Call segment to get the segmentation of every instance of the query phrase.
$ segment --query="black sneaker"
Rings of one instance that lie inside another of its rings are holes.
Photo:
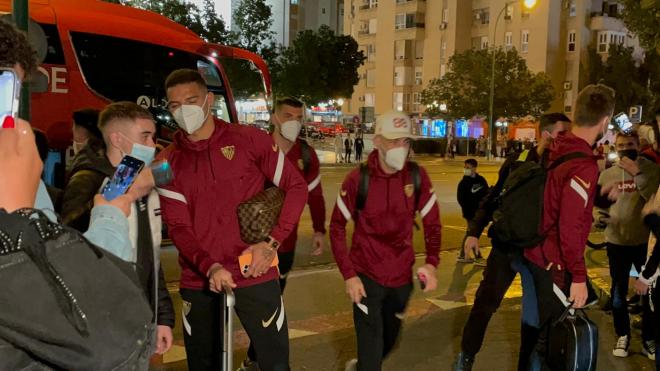
[[[456,362],[454,366],[454,371],[471,371],[474,361],[474,357],[470,356],[469,356],[463,352],[461,352],[458,356]]]
[[[656,345],[654,340],[650,340],[646,341],[643,341],[643,345],[642,354],[646,356],[651,360],[655,360],[656,354]]]

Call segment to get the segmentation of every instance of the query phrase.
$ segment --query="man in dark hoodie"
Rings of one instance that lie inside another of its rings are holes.
[[[539,370],[546,366],[549,359],[546,343],[547,328],[565,311],[567,302],[573,303],[573,308],[582,308],[587,301],[588,293],[586,280],[587,276],[584,254],[585,247],[592,222],[592,212],[598,179],[598,166],[593,151],[594,144],[607,133],[614,108],[614,90],[604,85],[599,84],[586,86],[579,94],[575,106],[574,122],[571,130],[560,134],[550,147],[549,166],[562,157],[574,153],[582,153],[583,157],[565,161],[548,172],[544,194],[544,205],[541,229],[546,237],[537,247],[526,249],[524,254],[534,279],[538,302],[539,321],[541,330],[535,354],[530,363],[530,370]]]
[[[119,102],[108,105],[100,114],[98,125],[105,143],[105,149],[95,152],[89,144],[79,154],[63,197],[63,219],[65,224],[86,229],[83,220],[89,221],[89,213],[94,196],[98,193],[105,181],[113,176],[115,168],[126,154],[144,161],[147,167],[153,159],[155,152],[153,137],[155,133],[155,125],[152,115],[145,109],[132,102]],[[131,250],[126,250],[110,246],[107,250],[122,259],[136,263],[139,279],[154,310],[154,318],[158,326],[156,353],[163,354],[172,346],[172,331],[175,321],[174,309],[165,282],[159,259],[162,223],[160,212],[159,196],[154,189],[148,195],[138,200],[132,205],[128,221]]]

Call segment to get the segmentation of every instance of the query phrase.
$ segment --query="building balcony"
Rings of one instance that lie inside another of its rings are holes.
[[[358,31],[358,36],[361,37],[375,36],[376,35],[375,31],[374,33],[371,33],[367,30],[362,30]]]
[[[590,28],[593,31],[610,31],[625,32],[626,30],[625,26],[622,20],[615,17],[611,17],[604,13],[598,12],[594,12],[591,17]]]
[[[412,13],[414,12],[419,13],[425,13],[426,9],[426,0],[396,0],[397,12],[401,12]]]
[[[425,31],[424,27],[415,27],[411,28],[403,28],[395,30],[395,40],[423,40],[425,36]]]

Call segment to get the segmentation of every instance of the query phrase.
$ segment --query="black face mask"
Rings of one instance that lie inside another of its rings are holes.
[[[634,149],[629,149],[631,150],[624,150],[618,151],[619,158],[626,157],[633,161],[634,161],[637,159],[638,155],[638,151]]]

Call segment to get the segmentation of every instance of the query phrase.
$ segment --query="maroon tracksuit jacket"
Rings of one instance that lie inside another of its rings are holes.
[[[307,198],[306,184],[304,180],[267,133],[245,126],[229,124],[221,120],[215,120],[215,131],[207,141],[191,142],[182,131],[177,131],[173,144],[160,154],[158,158],[167,158],[175,175],[173,183],[159,190],[163,219],[167,224],[169,234],[180,253],[179,260],[182,269],[180,286],[184,288],[201,289],[208,285],[207,273],[212,264],[219,263],[232,273],[233,279],[239,288],[270,281],[279,277],[275,267],[259,278],[246,279],[240,273],[238,257],[248,246],[241,240],[236,212],[238,205],[263,190],[266,179],[286,192],[285,202],[278,223],[270,234],[279,241],[284,241],[294,229],[299,219]]]
[[[360,172],[358,168],[349,173],[342,185],[332,217],[330,228],[330,234],[333,253],[344,279],[348,279],[362,273],[384,287],[399,287],[412,282],[412,268],[415,258],[413,246],[413,225],[415,213],[419,210],[423,223],[426,248],[426,262],[438,267],[441,242],[441,225],[437,199],[430,180],[425,170],[420,166],[421,184],[419,206],[415,207],[414,188],[407,167],[391,176],[381,170],[378,159],[378,151],[374,150],[369,156],[368,163],[370,176],[369,189],[364,208],[359,214],[352,240],[352,245],[349,253],[346,240],[346,223],[357,216],[355,204],[360,180]]]
[[[550,148],[549,166],[560,157],[569,153],[578,152],[586,153],[587,157],[570,160],[558,166],[548,174],[544,196],[544,204],[542,230],[546,232],[546,238],[540,246],[525,250],[525,257],[533,263],[544,269],[551,263],[555,282],[563,289],[571,282],[562,282],[564,269],[572,275],[572,282],[579,283],[586,281],[586,269],[584,257],[585,246],[592,223],[592,211],[598,177],[597,156],[593,156],[593,151],[587,142],[569,132],[563,132],[556,138]]]
[[[307,173],[305,175],[300,140],[299,138],[294,145],[285,156],[298,170],[307,183],[308,197],[308,203],[311,215],[314,232],[326,233],[325,224],[325,203],[321,184],[320,163],[317,155],[313,148],[309,145],[310,163]],[[292,232],[279,249],[282,252],[289,252],[294,250],[296,246],[298,225],[296,225]]]

